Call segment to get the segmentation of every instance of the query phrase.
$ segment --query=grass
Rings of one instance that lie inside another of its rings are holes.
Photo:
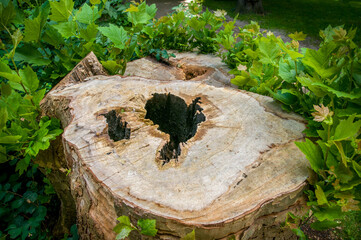
[[[255,14],[240,14],[239,19],[248,21],[253,20],[259,22],[262,28],[269,29],[282,29],[289,32],[302,31],[310,36],[314,38],[319,38],[319,31],[324,29],[329,25],[335,26],[344,25],[346,29],[353,27],[357,27],[358,31],[354,40],[359,46],[361,43],[361,0],[278,0],[262,0],[265,12],[264,16]],[[214,0],[205,0],[204,5],[212,9],[225,9],[231,16],[235,16],[236,0],[226,0],[222,1]]]

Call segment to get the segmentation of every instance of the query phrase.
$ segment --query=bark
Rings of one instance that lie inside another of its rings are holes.
[[[141,218],[157,219],[158,239],[178,239],[195,229],[197,239],[222,239],[234,235],[239,239],[296,239],[289,230],[282,229],[279,224],[284,221],[287,212],[304,212],[305,202],[303,194],[306,184],[308,162],[293,142],[303,139],[304,123],[300,117],[283,112],[270,98],[229,88],[229,76],[226,68],[219,59],[208,55],[176,54],[177,58],[171,58],[169,64],[158,63],[149,58],[129,63],[126,74],[134,76],[94,76],[77,83],[64,82],[48,94],[42,103],[44,114],[60,118],[65,129],[62,138],[65,156],[64,162],[71,169],[69,187],[76,208],[79,233],[82,239],[114,239],[115,235],[112,230],[119,215],[128,215],[134,224]],[[130,239],[139,239],[139,235]]]
[[[259,14],[264,14],[263,3],[262,5],[262,0],[239,0],[237,1],[236,12],[244,13],[248,13],[251,12]]]

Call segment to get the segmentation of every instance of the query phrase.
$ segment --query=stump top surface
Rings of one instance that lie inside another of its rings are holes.
[[[120,199],[134,206],[159,215],[173,218],[186,223],[201,224],[215,224],[232,220],[256,210],[263,204],[284,195],[288,196],[302,187],[307,177],[307,161],[292,141],[303,139],[304,124],[290,115],[278,113],[266,108],[262,101],[267,102],[270,98],[258,96],[229,88],[219,88],[193,81],[165,81],[151,80],[138,77],[97,76],[89,78],[86,82],[67,86],[66,88],[50,92],[47,101],[70,101],[69,110],[63,109],[57,111],[70,111],[69,124],[64,131],[63,138],[73,150],[74,161],[81,161],[84,167],[94,175],[96,179],[107,187]],[[194,136],[181,146],[181,153],[177,161],[173,159],[164,165],[159,159],[159,152],[169,139],[169,135],[159,130],[157,125],[145,117],[146,113],[145,106],[154,93],[165,94],[170,93],[183,99],[189,105],[196,97],[200,97],[203,110],[206,120],[200,123]],[[108,124],[104,115],[112,110],[116,110],[131,130],[129,139],[117,141],[110,139],[108,132]]]

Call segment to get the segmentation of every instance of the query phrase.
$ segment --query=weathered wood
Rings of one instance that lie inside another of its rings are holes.
[[[228,77],[226,69],[220,71],[222,65],[219,59],[207,55],[208,61],[204,62],[204,56],[178,54],[179,58],[170,60],[176,65],[165,66],[148,59],[129,64],[128,73],[136,72],[136,66],[150,65],[139,74],[144,77],[94,76],[76,84],[66,83],[48,93],[41,106],[45,114],[60,118],[65,129],[62,139],[67,167],[71,168],[70,179],[70,190],[76,206],[79,233],[83,239],[114,239],[113,229],[118,215],[128,215],[134,223],[140,218],[157,219],[158,239],[177,239],[196,229],[196,239],[222,239],[234,234],[239,239],[289,239],[294,237],[291,232],[279,227],[279,223],[283,221],[288,211],[301,211],[304,206],[303,192],[307,175],[307,160],[294,144],[294,140],[302,140],[305,125],[298,116],[284,113],[270,98],[226,87],[222,81]],[[195,78],[186,81],[182,75],[188,64],[194,67],[193,72],[209,69]],[[202,60],[196,63],[191,60],[198,58]]]

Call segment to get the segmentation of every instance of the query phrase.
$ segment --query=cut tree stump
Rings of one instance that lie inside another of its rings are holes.
[[[63,205],[73,201],[77,217],[77,225],[81,239],[115,239],[115,234],[112,230],[119,215],[127,215],[135,225],[139,218],[157,219],[158,239],[178,239],[195,229],[196,239],[226,239],[234,235],[238,239],[296,239],[290,230],[279,227],[289,211],[299,213],[304,212],[305,200],[303,194],[306,184],[308,162],[293,142],[303,139],[304,122],[299,116],[283,112],[270,98],[228,87],[224,80],[229,78],[226,67],[215,57],[188,53],[178,55],[166,64],[155,62],[150,58],[142,59],[128,64],[127,74],[139,76],[94,76],[83,79],[70,81],[73,72],[48,94],[41,105],[44,114],[59,118],[64,128],[61,146],[65,157],[56,165],[71,169],[68,180],[61,182],[69,186],[69,193],[62,200]],[[91,53],[84,61],[90,57],[98,69],[102,67]],[[142,239],[136,232],[129,239]],[[53,185],[59,184],[59,179],[53,178]]]

